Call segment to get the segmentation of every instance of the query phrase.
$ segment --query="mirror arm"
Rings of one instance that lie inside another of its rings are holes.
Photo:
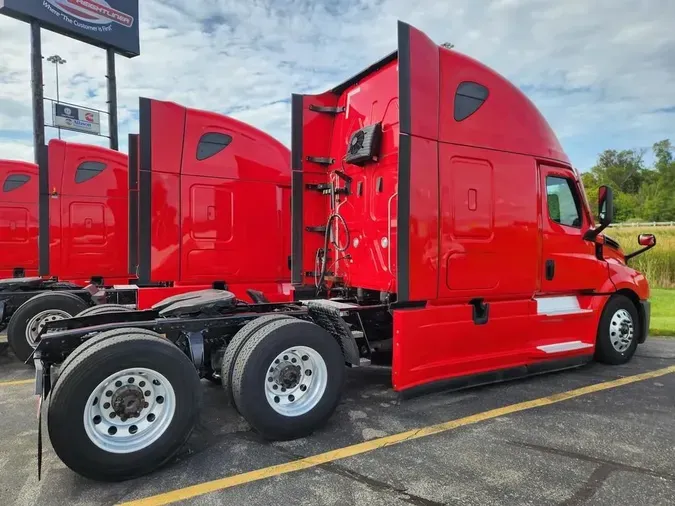
[[[589,241],[594,241],[597,236],[603,231],[607,228],[608,224],[603,224],[605,225],[601,225],[594,229],[590,229],[584,234],[583,239]]]
[[[630,254],[626,255],[625,256],[625,261],[627,262],[632,258],[641,254],[653,248],[656,244],[656,239],[655,237],[654,242],[654,243],[650,245],[640,249]]]

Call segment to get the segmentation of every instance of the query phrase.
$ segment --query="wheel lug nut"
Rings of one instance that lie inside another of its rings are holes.
[[[291,362],[294,363],[298,362],[297,361],[297,360],[296,358],[292,358]]]
[[[282,387],[281,390],[282,392],[286,392],[286,388],[284,387]]]
[[[290,402],[293,402],[295,399],[296,398],[292,395],[288,395],[290,396],[288,398]]]
[[[94,424],[98,424],[97,425],[101,422],[101,417],[98,415],[96,415],[93,419]]]
[[[116,387],[120,387],[122,386],[122,382],[118,380],[119,381],[116,381],[115,385]]]
[[[136,425],[131,425],[129,428],[129,432],[130,434],[134,434],[136,433],[138,429]]]
[[[144,402],[144,408],[145,408],[149,407],[149,403],[148,402]]]
[[[156,399],[157,403],[162,404],[164,402],[164,398],[162,396],[158,396]]]
[[[135,381],[133,377],[132,377],[128,379],[128,383],[131,384],[135,382],[133,381]]]
[[[145,381],[141,381],[139,384],[139,385],[142,389],[146,384]]]
[[[279,358],[278,360],[277,358],[274,363],[277,364],[281,363],[280,362]]]
[[[301,392],[302,390],[303,392],[307,390],[307,386],[305,385],[301,385],[300,388]]]
[[[146,390],[144,393],[145,396],[147,397],[151,395],[151,391],[150,390]]]
[[[111,403],[107,402],[103,404],[103,408],[105,409],[109,409],[111,405],[109,404]]]
[[[115,435],[117,431],[117,428],[113,426],[112,426],[108,428],[108,433],[111,435]]]
[[[114,418],[116,417],[116,413],[115,412],[111,412],[109,416],[111,417],[109,418]]]
[[[111,397],[112,395],[112,391],[108,390],[108,392],[107,390],[105,394],[107,397]]]
[[[306,371],[305,369],[305,373],[307,376],[311,376],[312,375],[312,371],[308,369]]]
[[[150,422],[154,422],[156,416],[152,413],[147,416],[147,420]]]
[[[273,377],[268,377],[268,382],[273,382]]]
[[[278,388],[278,385],[274,384],[272,388],[275,390],[279,389]]]
[[[286,361],[288,360],[288,355],[284,355],[283,359]]]

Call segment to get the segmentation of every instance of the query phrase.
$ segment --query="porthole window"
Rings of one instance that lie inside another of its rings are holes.
[[[14,174],[7,177],[3,184],[3,192],[9,192],[18,188],[26,184],[30,180],[30,176],[25,174]]]
[[[94,161],[88,161],[82,163],[77,169],[75,177],[75,183],[79,184],[84,182],[90,180],[98,175],[105,170],[107,166],[105,163]]]
[[[205,133],[200,139],[197,149],[196,159],[201,161],[209,158],[220,152],[228,146],[232,142],[232,137],[228,135],[219,133]]]
[[[465,81],[459,84],[456,93],[454,103],[454,117],[455,121],[463,121],[474,113],[484,104],[487,99],[489,94],[488,89],[484,86],[474,82]]]

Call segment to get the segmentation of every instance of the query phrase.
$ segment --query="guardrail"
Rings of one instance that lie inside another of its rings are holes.
[[[649,227],[675,227],[675,221],[668,221],[664,222],[632,222],[618,223],[614,223],[609,226],[612,228],[626,228]]]

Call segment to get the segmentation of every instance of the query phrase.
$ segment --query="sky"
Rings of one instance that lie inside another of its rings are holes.
[[[258,127],[290,146],[290,93],[316,93],[331,88],[397,48],[396,20],[405,21],[427,33],[436,43],[452,42],[455,50],[478,59],[511,80],[526,93],[548,119],[574,165],[582,171],[592,166],[601,150],[645,148],[666,137],[675,140],[675,0],[183,0],[141,0],[140,5],[141,56],[131,59],[117,56],[117,70],[121,151],[127,151],[127,134],[138,132],[138,96],[150,97],[227,114]],[[29,31],[28,24],[0,16],[0,159],[33,159]],[[45,97],[56,97],[55,69],[45,58],[56,53],[68,62],[59,68],[61,100],[106,110],[105,51],[51,32],[43,31]],[[65,140],[106,145],[108,139],[63,131]],[[47,127],[47,139],[57,136],[57,131]],[[51,121],[50,108],[45,119]]]

